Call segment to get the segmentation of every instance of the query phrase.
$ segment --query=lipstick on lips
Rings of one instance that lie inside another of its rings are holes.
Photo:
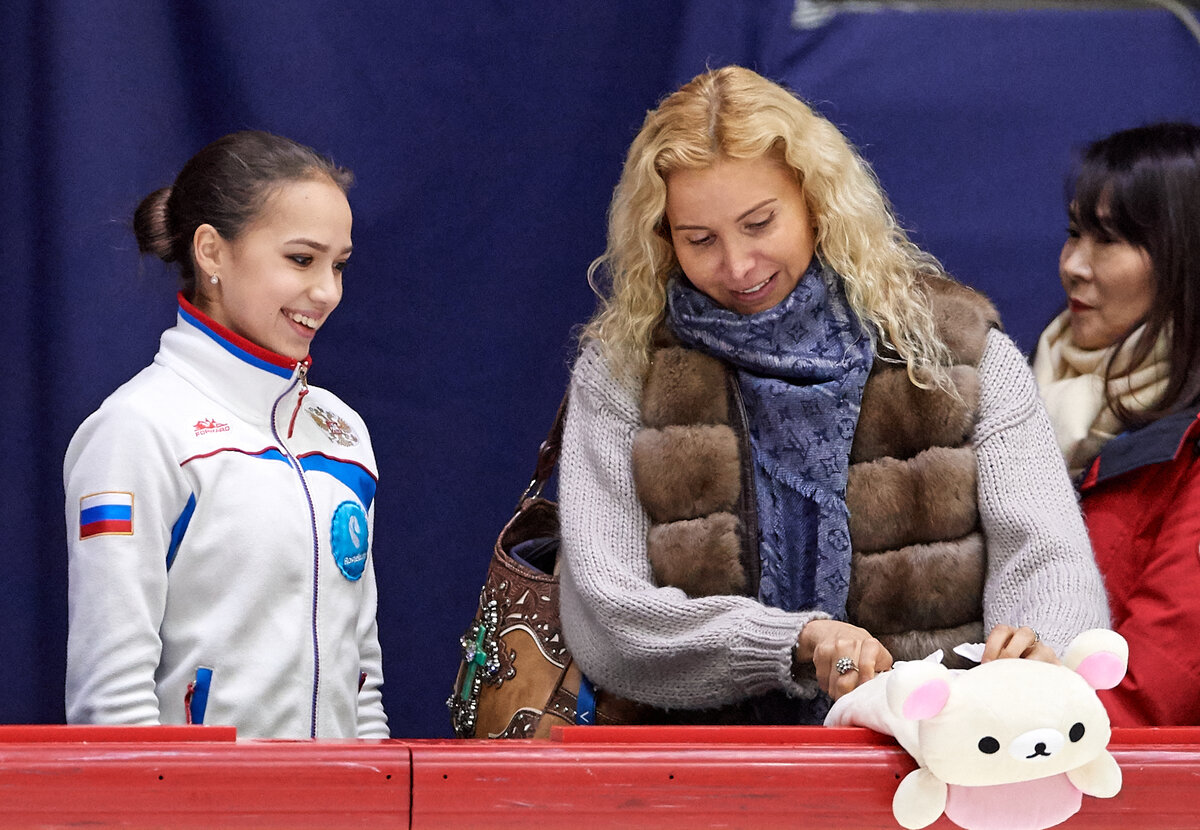
[[[1069,299],[1069,308],[1071,312],[1077,313],[1093,309],[1093,306],[1076,299]]]

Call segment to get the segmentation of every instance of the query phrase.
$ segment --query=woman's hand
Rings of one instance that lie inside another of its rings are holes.
[[[879,672],[888,671],[892,666],[892,657],[885,647],[866,630],[850,624],[833,620],[812,620],[802,628],[795,650],[797,662],[813,662],[819,686],[835,700],[873,677]],[[848,670],[839,673],[838,660],[848,659],[854,666]]]
[[[1053,649],[1041,641],[1037,633],[1032,628],[1024,626],[1017,628],[1007,625],[997,625],[987,637],[981,663],[1004,658],[1018,658],[1031,659],[1058,665],[1059,661]]]

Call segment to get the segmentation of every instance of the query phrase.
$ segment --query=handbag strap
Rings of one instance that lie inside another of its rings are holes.
[[[539,446],[536,465],[533,477],[521,497],[516,508],[518,512],[528,501],[539,497],[557,465],[568,405],[569,389],[564,395],[559,405],[554,421],[546,438]]]

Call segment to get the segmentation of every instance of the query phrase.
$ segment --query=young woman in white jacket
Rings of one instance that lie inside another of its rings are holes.
[[[153,363],[113,393],[78,429],[65,455],[64,470],[69,558],[69,628],[66,697],[68,722],[101,724],[220,724],[237,726],[239,737],[387,737],[371,549],[377,469],[367,429],[357,413],[328,391],[308,384],[310,343],[342,299],[342,272],[351,252],[351,211],[345,195],[353,176],[309,148],[278,136],[248,130],[226,136],[205,147],[185,165],[172,186],[146,196],[134,217],[139,248],[179,267],[178,322],[164,334]]]

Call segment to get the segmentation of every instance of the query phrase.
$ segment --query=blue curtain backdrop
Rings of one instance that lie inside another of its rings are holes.
[[[381,470],[375,547],[388,710],[396,737],[449,735],[444,705],[494,535],[514,507],[568,375],[572,331],[594,308],[584,269],[603,247],[605,209],[627,144],[655,100],[705,67],[740,61],[789,84],[847,131],[874,165],[907,227],[960,278],[995,297],[1018,344],[1027,349],[1060,303],[1055,266],[1063,229],[1062,185],[1076,147],[1113,129],[1165,118],[1200,120],[1200,46],[1167,11],[886,12],[838,14],[816,25],[793,0],[521,3],[503,0],[344,4],[305,0],[284,7],[219,0],[200,2],[8,0],[0,10],[0,169],[5,187],[0,216],[5,266],[0,276],[7,307],[5,452],[0,511],[6,554],[0,601],[0,722],[61,722],[65,639],[65,559],[61,457],[74,428],[109,392],[149,362],[174,313],[174,281],[159,262],[139,259],[128,225],[140,197],[165,184],[199,146],[235,128],[264,128],[307,142],[356,170],[354,252],[343,303],[315,344],[313,378],[358,408],[370,424]]]

